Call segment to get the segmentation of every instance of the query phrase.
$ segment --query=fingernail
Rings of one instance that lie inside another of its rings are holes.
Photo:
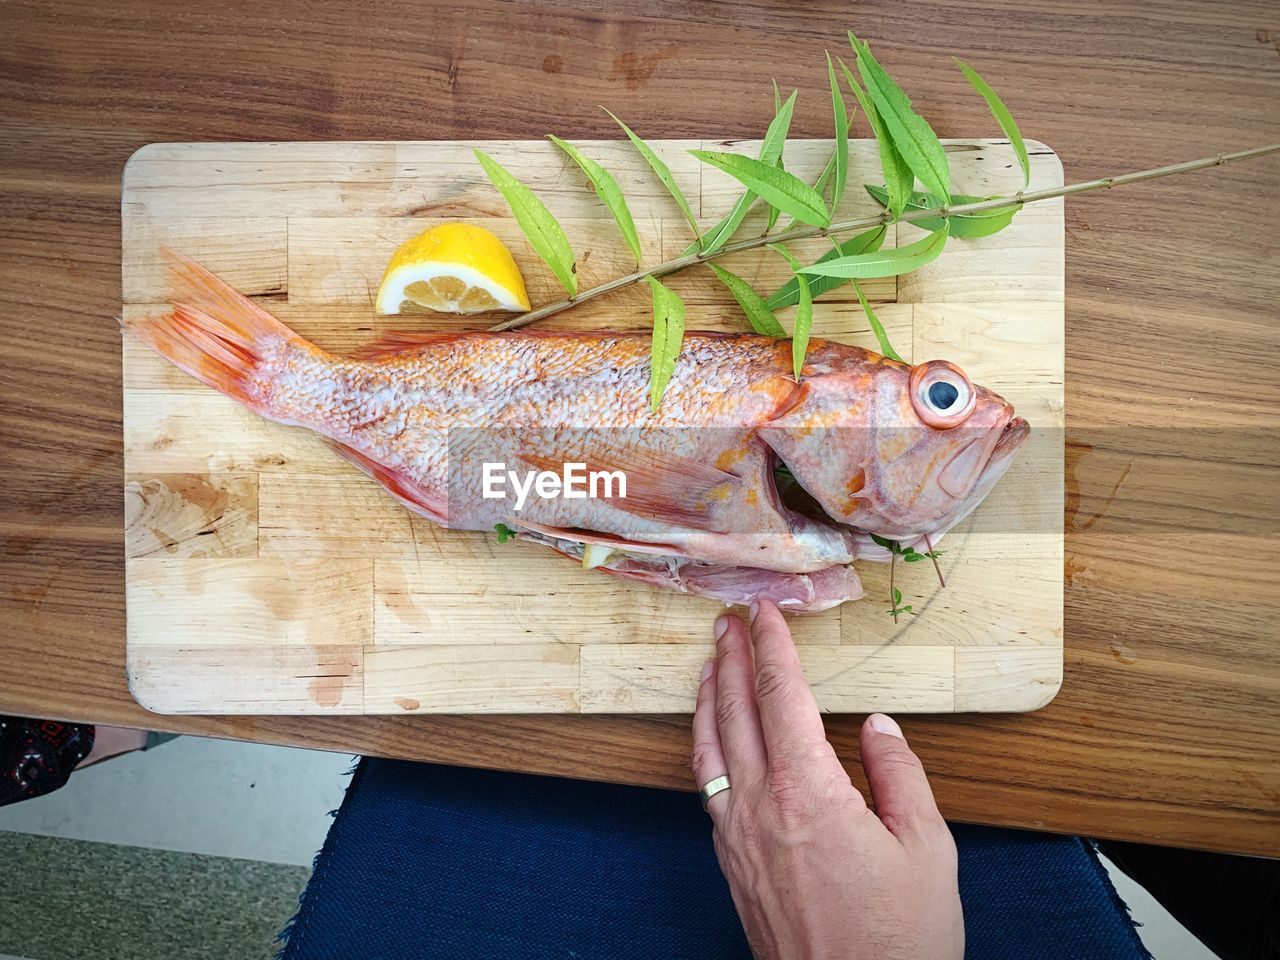
[[[701,671],[699,681],[701,683],[706,681],[710,676],[712,672],[714,664],[714,658],[709,658],[704,664]]]
[[[753,624],[759,611],[759,605],[758,601],[753,600],[749,607],[749,622]]]
[[[730,623],[730,615],[722,615],[716,620],[714,628],[714,638],[716,642],[719,642],[729,629]]]
[[[905,738],[899,725],[890,717],[886,715],[877,713],[870,716],[868,720],[870,727],[877,732],[896,737],[905,740]]]

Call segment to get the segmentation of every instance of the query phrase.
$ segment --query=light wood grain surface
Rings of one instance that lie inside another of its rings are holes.
[[[690,713],[719,604],[589,572],[538,545],[496,545],[493,534],[443,530],[411,514],[311,432],[268,423],[175,368],[128,335],[123,354],[128,672],[134,698],[159,713]],[[794,634],[819,705],[827,712],[1018,712],[1041,708],[1058,690],[1062,677],[1063,339],[1063,204],[1057,199],[1026,209],[998,236],[960,242],[901,285],[893,277],[867,285],[906,359],[960,358],[969,377],[1002,393],[1032,425],[1034,439],[978,512],[939,543],[951,588],[942,590],[931,566],[901,566],[896,583],[915,612],[894,622],[886,613],[890,589],[885,565],[859,563],[869,591],[865,600],[794,619]],[[123,173],[122,273],[126,317],[167,309],[162,249],[176,249],[215,270],[324,350],[341,350],[383,327],[411,331],[484,329],[498,318],[423,314],[379,317],[370,296],[396,246],[449,212],[495,231],[513,249],[535,304],[557,300],[558,282],[529,246],[465,143],[445,143],[155,144],[136,152]],[[576,252],[583,289],[634,267],[609,215],[566,158],[547,141],[486,141],[484,150],[547,199]],[[675,205],[629,142],[591,141],[578,146],[611,168],[627,193],[645,254],[652,263],[679,255],[691,236]],[[758,155],[759,141],[650,141],[687,194],[698,221],[713,224],[739,199],[741,185],[690,156],[691,146]],[[1016,190],[1021,182],[1008,141],[948,142],[955,191],[983,196]],[[638,285],[543,322],[543,329],[647,331],[652,321],[647,289]],[[748,325],[728,291],[705,270],[671,278],[692,307],[692,329],[745,330]],[[851,286],[823,295],[815,308],[814,335],[876,348]],[[759,249],[728,257],[733,270],[767,293],[789,277],[779,256]],[[829,140],[796,140],[787,146],[787,169],[811,183],[833,150]],[[1062,166],[1050,149],[1032,141],[1032,190],[1061,185]],[[349,675],[321,677],[300,645],[344,649]],[[871,183],[880,170],[875,143],[852,144],[850,176]],[[855,189],[832,214],[838,220],[873,214],[878,205]],[[889,229],[885,246],[913,242],[925,232],[907,224]],[[741,227],[745,237],[765,228],[763,204]],[[815,260],[829,245],[817,238],[792,247]]]
[[[0,525],[0,710],[649,784],[688,787],[686,717],[155,717],[135,706],[125,685],[120,344],[120,171],[141,144],[198,140],[408,140],[615,136],[602,102],[650,137],[760,137],[773,111],[767,78],[803,89],[794,134],[828,136],[824,45],[834,50],[850,25],[870,40],[944,136],[996,135],[984,109],[947,57],[964,55],[1004,94],[1028,135],[1056,147],[1073,181],[1280,140],[1280,25],[1273,2],[1028,3],[1023,0],[847,4],[681,3],[531,7],[513,2],[328,6],[285,0],[268,10],[123,0],[110,4],[6,3],[0,71],[0,398],[0,470],[8,500]],[[908,718],[903,727],[926,763],[944,813],[956,819],[1280,855],[1280,677],[1275,628],[1280,597],[1276,448],[1279,279],[1273,230],[1280,208],[1280,163],[1274,159],[1072,199],[1066,206],[1067,391],[1065,680],[1059,697],[1032,715]],[[857,777],[857,716],[829,718],[828,735]],[[314,674],[342,673],[333,659]]]

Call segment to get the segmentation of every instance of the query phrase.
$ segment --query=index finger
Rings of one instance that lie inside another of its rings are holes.
[[[816,700],[803,674],[797,650],[782,614],[771,601],[760,601],[751,624],[756,666],[756,699],[770,765],[777,758],[812,757],[815,750],[823,748],[830,750]]]

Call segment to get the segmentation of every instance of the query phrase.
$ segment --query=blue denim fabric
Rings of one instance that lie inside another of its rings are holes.
[[[285,960],[421,960],[425,958],[549,958],[742,960],[750,955],[711,845],[709,823],[692,794],[366,758],[359,766],[321,852],[282,951]],[[1147,960],[1124,909],[1092,851],[1078,839],[956,826],[969,958],[984,960]]]

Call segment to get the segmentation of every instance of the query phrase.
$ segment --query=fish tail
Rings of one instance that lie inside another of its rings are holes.
[[[126,328],[174,364],[206,384],[259,412],[265,412],[266,398],[262,389],[268,371],[262,369],[293,347],[300,347],[317,356],[322,352],[214,274],[182,254],[164,250],[171,284],[171,313],[127,322]]]

